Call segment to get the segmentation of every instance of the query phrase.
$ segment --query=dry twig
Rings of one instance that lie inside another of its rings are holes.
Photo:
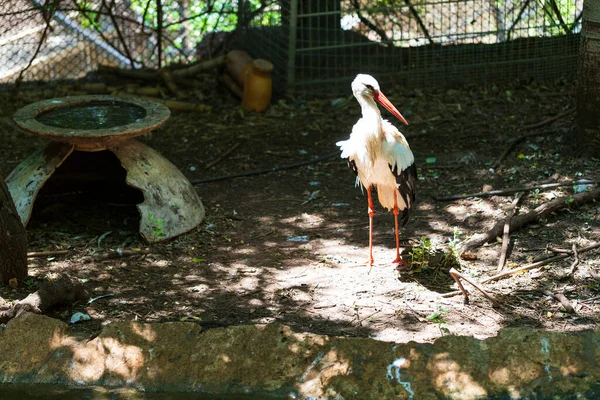
[[[490,300],[495,307],[499,307],[499,303],[477,283],[472,280],[464,275],[458,272],[455,268],[451,268],[449,272],[451,276],[456,282],[460,290],[464,294],[465,303],[469,303],[468,292],[464,288],[460,281],[461,278],[473,286],[477,289],[489,300]]]
[[[195,76],[202,72],[213,69],[215,69],[225,64],[226,56],[222,56],[216,57],[206,61],[187,67],[173,70],[172,72],[175,77],[182,78]]]
[[[238,174],[228,175],[219,177],[197,180],[190,180],[191,184],[193,185],[231,179],[235,178],[259,175],[285,170],[292,169],[300,167],[325,161],[335,156],[339,156],[339,152],[335,152],[324,156],[305,161],[292,164],[260,170],[247,172]]]
[[[600,180],[594,179],[580,179],[580,180],[565,182],[541,184],[542,185],[531,185],[511,188],[494,190],[483,192],[479,192],[461,195],[457,195],[434,197],[435,201],[450,201],[475,197],[489,197],[499,195],[510,195],[519,192],[526,192],[530,191],[556,188],[561,187],[577,185],[591,185],[600,183]]]
[[[510,230],[514,232],[523,226],[541,217],[566,208],[577,207],[592,201],[600,199],[600,188],[593,191],[581,193],[571,196],[566,196],[558,198],[543,204],[528,213],[516,216],[511,221],[510,226]],[[500,236],[504,226],[503,221],[499,221],[494,227],[487,232],[477,235],[463,243],[463,251],[469,251],[482,245]]]
[[[28,258],[41,257],[51,256],[60,255],[64,255],[69,253],[69,250],[56,250],[52,251],[46,251],[32,252],[28,252],[27,255]]]
[[[506,260],[510,238],[510,224],[512,219],[516,212],[518,204],[525,193],[521,193],[514,199],[511,205],[511,209],[504,222],[503,235],[502,245],[500,257],[498,262],[497,271],[501,271],[504,267]]]
[[[558,261],[569,257],[573,254],[571,253],[564,254],[549,258],[518,268],[503,272],[499,274],[493,276],[486,279],[481,282],[483,284],[503,278],[514,274],[543,266],[555,261]],[[595,243],[595,244],[585,247],[579,249],[578,252],[580,254],[600,247],[600,243]]]
[[[575,244],[573,244],[572,247],[572,253],[574,256],[574,260],[570,267],[569,273],[568,275],[570,276],[574,274],[576,268],[580,261],[579,258],[577,248]]]
[[[88,256],[81,258],[85,262],[98,261],[102,261],[124,257],[134,256],[139,255],[146,255],[148,254],[159,253],[155,250],[150,249],[136,250],[129,250],[123,249],[125,250],[118,250],[96,255]]]
[[[552,292],[548,290],[544,290],[543,292],[545,295],[550,296],[559,301],[563,306],[568,313],[575,313],[575,310],[568,299],[561,293],[552,293]]]
[[[572,108],[567,110],[552,117],[550,117],[540,122],[528,125],[527,124],[524,128],[529,130],[530,129],[535,129],[549,124],[555,121],[576,111],[576,108]]]
[[[535,132],[527,134],[522,135],[514,139],[507,147],[494,163],[491,168],[495,170],[499,167],[504,160],[517,144],[526,139],[531,137],[542,136],[552,135],[558,133],[555,131],[548,131],[544,132]]]
[[[205,169],[209,169],[220,162],[224,159],[236,149],[241,145],[241,142],[237,142],[227,150],[211,162],[205,165]]]

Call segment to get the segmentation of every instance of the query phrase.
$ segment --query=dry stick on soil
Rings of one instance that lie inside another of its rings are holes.
[[[0,311],[0,323],[5,323],[24,312],[32,312],[40,314],[53,307],[60,304],[69,304],[78,301],[83,301],[88,300],[89,296],[82,284],[78,279],[62,275],[59,279],[43,283],[38,291],[29,295],[24,299],[14,303],[7,309]]]
[[[525,126],[525,129],[535,129],[549,124],[555,121],[576,111],[576,108],[572,108],[556,115],[552,117],[550,117],[540,122],[528,125]]]
[[[236,149],[241,145],[241,142],[237,142],[226,151],[219,156],[214,160],[206,165],[205,168],[208,169],[212,167],[220,162],[224,159]]]
[[[551,135],[558,133],[555,131],[548,131],[546,132],[536,132],[522,135],[514,139],[507,147],[494,163],[491,168],[495,170],[497,169],[518,143],[530,137],[543,136]]]
[[[480,282],[482,284],[497,280],[513,274],[526,271],[531,269],[540,267],[548,264],[552,262],[561,260],[569,257],[573,254],[571,253],[560,255],[546,259],[518,268],[507,271],[501,273],[488,278]],[[600,247],[600,243],[595,243],[595,244],[585,247],[578,249],[578,253],[580,254]]]
[[[82,260],[85,262],[102,261],[124,257],[140,255],[155,254],[160,252],[156,250],[148,249],[146,250],[129,250],[113,251],[97,255],[83,257]]]
[[[46,251],[32,252],[28,252],[27,255],[28,258],[41,257],[51,256],[60,255],[64,255],[69,253],[69,250],[56,250],[52,251]]]
[[[566,208],[572,208],[577,207],[592,201],[600,199],[600,188],[593,191],[581,193],[571,196],[566,196],[558,198],[543,204],[528,213],[516,216],[511,221],[509,230],[514,231],[531,222],[541,217]],[[469,251],[495,239],[496,237],[500,236],[503,229],[503,222],[499,221],[495,226],[486,233],[477,235],[463,243],[463,251]]]
[[[548,290],[544,290],[543,293],[548,296],[550,296],[557,300],[561,303],[568,313],[575,313],[575,310],[568,299],[561,293],[552,293],[552,292]]]
[[[207,71],[218,67],[224,65],[227,57],[223,55],[191,66],[179,69],[172,70],[173,75],[179,78],[190,77],[197,75],[201,72]]]
[[[525,193],[521,193],[514,199],[511,205],[511,209],[504,222],[503,235],[502,245],[500,257],[498,262],[497,271],[500,272],[504,267],[506,260],[510,238],[510,224],[512,219],[516,212],[518,204]]]
[[[575,270],[575,269],[579,263],[580,262],[576,245],[574,243],[572,246],[572,251],[574,256],[574,260],[570,267],[570,270],[568,274],[570,276],[574,274]]]
[[[255,171],[251,171],[243,173],[224,176],[200,180],[190,180],[191,184],[193,185],[231,179],[235,178],[259,175],[285,170],[292,169],[325,161],[335,156],[339,156],[340,152],[336,152],[324,156],[305,161],[292,164]]]
[[[473,286],[477,289],[489,300],[490,300],[495,307],[499,307],[501,305],[477,283],[472,280],[468,277],[458,272],[455,268],[451,268],[449,273],[456,282],[459,288],[463,294],[465,298],[465,303],[469,303],[468,292],[464,288],[459,279],[459,278],[464,280]]]
[[[168,67],[164,67],[159,70],[159,73],[163,81],[171,93],[177,97],[185,97],[185,95],[180,89],[175,82],[173,76],[172,71]]]
[[[444,196],[440,197],[433,197],[437,201],[450,201],[475,197],[489,197],[499,195],[510,195],[519,192],[523,192],[532,191],[537,189],[539,190],[556,188],[561,187],[577,185],[591,185],[600,183],[600,180],[594,179],[581,179],[579,180],[566,182],[542,184],[540,185],[531,185],[512,188],[494,190],[483,192],[479,192],[461,195]]]

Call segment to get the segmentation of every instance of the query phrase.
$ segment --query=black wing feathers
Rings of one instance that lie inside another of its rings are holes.
[[[397,164],[393,169],[390,164],[390,168],[395,176],[399,192],[407,206],[402,212],[401,216],[402,222],[401,221],[402,226],[406,225],[409,219],[411,207],[414,204],[416,191],[417,171],[414,163],[407,168],[399,173]]]

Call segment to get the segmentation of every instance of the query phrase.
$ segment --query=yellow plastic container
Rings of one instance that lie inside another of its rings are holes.
[[[251,67],[247,73],[243,89],[242,108],[247,111],[254,111],[261,112],[266,110],[271,100],[272,94],[272,79],[271,74],[273,70],[273,64],[267,60],[261,59],[257,59],[252,62]]]

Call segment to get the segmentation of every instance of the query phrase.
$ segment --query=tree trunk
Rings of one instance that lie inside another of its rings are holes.
[[[27,276],[27,241],[25,229],[20,219],[13,202],[12,198],[0,172],[0,283],[8,283],[11,279],[16,278],[18,283],[23,282]]]
[[[577,92],[577,147],[583,155],[596,156],[600,155],[600,0],[584,0],[580,49]]]

